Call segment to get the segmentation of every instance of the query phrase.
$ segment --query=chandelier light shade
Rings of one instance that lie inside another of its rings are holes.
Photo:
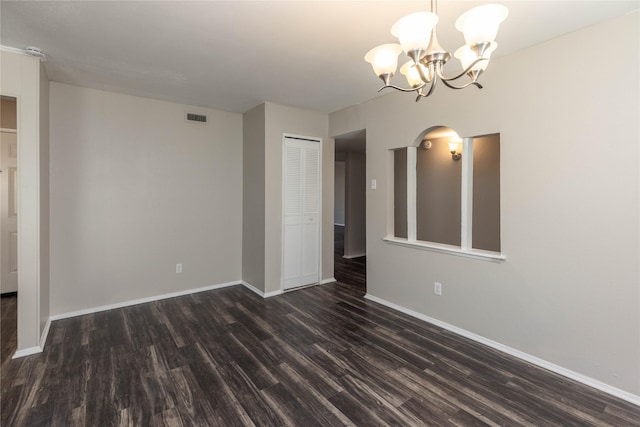
[[[458,18],[455,24],[456,29],[462,32],[465,39],[465,43],[469,46],[484,42],[491,42],[495,41],[499,26],[506,18],[508,14],[508,10],[505,6],[498,4],[489,4],[473,8],[466,12]]]
[[[430,12],[418,12],[406,16],[397,21],[391,28],[391,34],[398,38],[403,51],[409,55],[413,52],[425,49],[429,44],[432,30],[438,24],[438,16]]]
[[[468,68],[472,71],[483,71],[487,68],[491,54],[498,46],[496,42],[493,42],[487,47],[480,58],[487,59],[483,61],[477,61],[478,55],[467,45],[462,46],[455,51],[454,56],[459,59],[464,69]],[[474,63],[475,61],[475,65],[471,65]]]
[[[388,79],[395,73],[397,66],[398,56],[402,50],[401,46],[398,44],[391,43],[389,44],[385,44],[372,49],[365,55],[365,60],[371,64],[376,74],[377,75],[385,80],[384,76],[388,76],[385,84],[388,83]]]
[[[421,78],[420,73],[416,67],[422,66],[420,64],[416,65],[413,61],[408,61],[400,68],[400,72],[405,76],[408,82],[411,87],[415,87],[419,86],[423,83]]]
[[[443,49],[437,40],[436,29],[439,20],[437,14],[437,0],[431,0],[431,11],[414,13],[397,20],[391,29],[391,33],[398,38],[400,44],[385,44],[370,50],[365,56],[365,60],[371,64],[376,75],[383,80],[384,85],[379,91],[388,87],[405,92],[417,92],[416,101],[432,94],[438,81],[453,89],[462,89],[472,85],[483,88],[477,79],[487,68],[492,53],[498,46],[495,40],[500,25],[508,15],[508,8],[499,4],[487,4],[470,9],[458,18],[455,25],[457,30],[463,33],[466,44],[456,50],[454,56],[461,62],[463,71],[457,75],[448,77],[444,75],[443,67],[452,57],[451,53]],[[405,76],[410,87],[406,88],[392,85],[391,80],[397,69],[397,57],[403,50],[410,59],[399,71]],[[469,81],[459,86],[450,83],[466,76]]]

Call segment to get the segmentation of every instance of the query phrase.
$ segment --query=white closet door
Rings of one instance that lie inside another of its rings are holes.
[[[283,143],[283,273],[283,289],[287,289],[319,282],[320,213],[320,141],[307,138],[297,138],[285,136]]]

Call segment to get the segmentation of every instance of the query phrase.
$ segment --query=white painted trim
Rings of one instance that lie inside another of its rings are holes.
[[[279,294],[291,292],[313,287],[330,283],[336,282],[338,281],[334,278],[327,278],[329,279],[324,279],[316,283],[298,286],[298,287],[288,289],[282,292],[277,291],[268,293],[269,294],[265,294],[265,298],[271,296],[279,295]]]
[[[302,285],[292,288],[287,289],[283,291],[283,293],[287,293],[299,291],[300,290],[309,288],[314,287],[319,285],[319,281],[318,283],[314,283],[303,285]]]
[[[40,348],[44,350],[49,331],[51,324],[52,320],[51,317],[49,317],[42,332],[40,340]]]
[[[31,355],[40,353],[44,351],[45,346],[48,335],[52,321],[52,317],[49,317],[45,325],[39,341],[39,346],[36,346],[16,351],[12,357],[12,359],[15,359]]]
[[[310,136],[294,134],[285,132],[283,134],[283,139],[288,137],[290,138],[307,140],[311,142],[322,142],[323,139],[319,137]]]
[[[386,211],[386,235],[393,235],[395,228],[395,150],[389,149],[387,155],[387,171],[386,194],[386,199],[385,203]]]
[[[264,298],[265,293],[247,282],[243,281],[241,281],[241,284],[248,289],[255,293]]]
[[[323,138],[317,138],[319,141],[319,154],[318,165],[319,169],[318,174],[318,192],[319,190],[318,199],[319,204],[318,211],[319,224],[318,227],[318,281],[321,283],[323,271],[323,229],[324,225],[323,208],[324,205],[323,200],[323,194],[324,190],[323,183],[323,167],[324,148],[325,146]]]
[[[114,309],[141,304],[176,297],[227,287],[242,284],[242,281],[233,281],[220,284],[213,285],[165,294],[117,303],[69,312],[53,315],[50,317],[50,321],[74,317]]]
[[[407,191],[407,235],[409,241],[417,241],[417,147],[407,147],[407,183],[406,187]]]
[[[318,142],[318,249],[318,269],[317,280],[321,281],[323,261],[322,255],[323,241],[323,177],[323,166],[324,144],[323,138],[293,134],[284,132],[282,137],[281,148],[281,188],[280,192],[281,196],[281,231],[280,250],[281,254],[280,273],[280,290],[266,293],[260,293],[265,298],[281,294],[290,289],[297,289],[295,288],[285,288],[284,265],[284,257],[285,209],[285,166],[285,145],[287,138],[292,139],[301,139],[310,142]]]
[[[461,248],[466,251],[472,250],[472,237],[473,215],[473,138],[463,138],[461,180]]]
[[[286,163],[286,149],[285,144],[286,138],[286,134],[283,134],[282,141],[280,145],[281,170],[280,171],[281,175],[280,180],[280,227],[281,227],[280,234],[280,290],[285,291],[285,217],[286,179],[285,173]],[[264,298],[264,293],[243,280],[243,284],[253,291]]]
[[[475,259],[498,262],[501,261],[506,261],[506,256],[500,253],[475,249],[466,250],[457,246],[438,243],[418,241],[408,241],[407,239],[395,237],[386,237],[382,240],[391,244],[412,248],[437,252]]]
[[[275,291],[267,292],[263,294],[263,298],[269,298],[271,297],[280,295],[284,293],[282,290],[277,290]]]
[[[343,258],[346,259],[352,259],[366,256],[366,253],[357,253],[359,254],[347,255],[343,255]]]
[[[31,347],[20,350],[17,350],[12,357],[12,359],[15,359],[40,353],[44,350],[39,346],[33,346],[35,347]]]
[[[0,51],[3,51],[21,55],[28,56],[33,56],[31,55],[30,55],[23,49],[0,45]],[[25,352],[28,349],[24,349]]]
[[[283,292],[282,290],[278,290],[265,293],[249,283],[244,281],[239,282],[248,289],[252,291],[257,294],[263,298],[267,298],[278,295],[282,294]]]
[[[640,396],[630,393],[584,375],[570,370],[545,360],[468,331],[404,307],[367,293],[364,297],[367,299],[426,322],[437,326],[502,352],[538,366],[542,368],[556,373],[583,384],[594,388],[638,406],[640,406]]]

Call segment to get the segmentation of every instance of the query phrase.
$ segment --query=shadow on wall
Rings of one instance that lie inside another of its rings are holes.
[[[345,227],[344,258],[354,258],[366,255],[366,130],[361,130],[335,137],[336,181],[335,222],[339,225],[339,219],[343,218]]]

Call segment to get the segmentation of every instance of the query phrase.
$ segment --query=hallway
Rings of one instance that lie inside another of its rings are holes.
[[[337,281],[359,288],[363,293],[366,293],[366,256],[350,259],[343,258],[344,248],[344,226],[334,225],[334,276]]]

